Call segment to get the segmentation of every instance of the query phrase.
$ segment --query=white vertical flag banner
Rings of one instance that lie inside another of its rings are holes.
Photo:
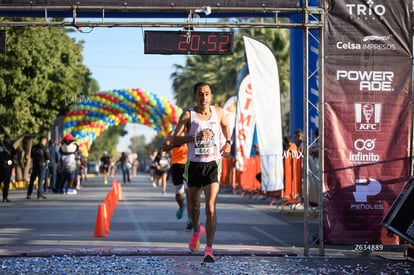
[[[237,96],[230,96],[232,97],[228,98],[223,107],[223,110],[229,123],[230,133],[233,133],[235,125],[237,102]]]
[[[240,171],[244,171],[244,159],[250,157],[251,150],[254,131],[255,121],[253,112],[252,101],[252,92],[251,85],[250,76],[248,73],[240,82],[239,88],[237,92],[237,104],[235,132],[235,168]]]
[[[276,58],[271,50],[264,44],[254,39],[244,36],[244,41],[252,89],[253,107],[256,125],[261,163],[262,191],[275,191],[284,189],[283,176],[283,164],[282,125],[280,99],[280,89],[278,68]]]

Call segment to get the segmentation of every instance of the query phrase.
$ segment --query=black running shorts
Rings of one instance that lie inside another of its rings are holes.
[[[219,182],[221,170],[221,161],[212,161],[207,163],[191,162],[187,162],[186,169],[184,176],[184,178],[187,178],[187,183],[188,187],[202,187],[208,185],[212,183]]]
[[[179,164],[175,163],[177,164],[172,164],[171,172],[173,183],[173,185],[178,186],[176,185],[181,185],[184,183],[184,179],[183,175],[185,171],[185,164]]]

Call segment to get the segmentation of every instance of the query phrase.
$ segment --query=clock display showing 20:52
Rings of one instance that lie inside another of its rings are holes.
[[[187,55],[191,54],[196,55],[224,55],[233,53],[233,32],[199,32],[193,31],[189,32],[183,31],[146,31],[144,40],[145,44],[145,54],[183,54]]]

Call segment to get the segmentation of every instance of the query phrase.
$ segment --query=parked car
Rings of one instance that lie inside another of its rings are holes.
[[[99,173],[99,163],[94,161],[90,161],[88,164],[88,173],[92,174],[99,175],[100,171]]]

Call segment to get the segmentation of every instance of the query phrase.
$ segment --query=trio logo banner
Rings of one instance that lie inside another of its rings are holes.
[[[325,110],[324,131],[325,158],[324,163],[325,192],[324,211],[325,219],[324,230],[326,242],[333,244],[383,243],[388,244],[397,244],[397,237],[389,238],[380,223],[408,179],[410,171],[409,166],[411,120],[412,76],[412,28],[410,20],[411,1],[362,0],[326,1],[328,12],[326,17],[325,40],[325,59],[324,106]]]
[[[370,56],[412,56],[412,35],[410,18],[411,4],[409,0],[394,1],[384,0],[348,0],[344,1],[334,0],[325,0],[328,14],[326,22],[326,27],[329,34],[326,38],[325,45],[325,53],[327,56],[334,55],[339,55],[358,56],[363,57],[367,54]]]

